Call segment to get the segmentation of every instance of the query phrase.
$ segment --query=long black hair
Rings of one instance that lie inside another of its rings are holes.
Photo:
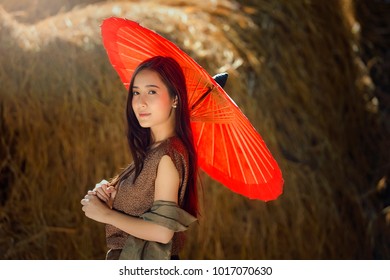
[[[175,130],[176,136],[180,138],[188,152],[189,162],[189,176],[183,203],[183,208],[192,215],[197,216],[198,212],[197,193],[197,170],[198,172],[197,158],[190,121],[190,112],[188,106],[188,100],[186,82],[183,71],[177,61],[170,57],[155,56],[142,62],[136,69],[133,74],[130,83],[128,95],[126,112],[127,118],[127,139],[133,157],[135,169],[135,179],[139,175],[142,169],[144,160],[149,147],[152,143],[150,128],[145,128],[141,127],[137,119],[132,106],[132,100],[133,96],[132,91],[135,77],[143,70],[152,70],[159,74],[160,78],[167,87],[169,94],[172,99],[177,98],[177,106],[175,110]]]

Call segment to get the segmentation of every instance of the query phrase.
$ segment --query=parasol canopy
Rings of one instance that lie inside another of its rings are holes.
[[[198,157],[198,164],[210,177],[218,181],[231,190],[252,199],[259,199],[265,201],[274,200],[282,193],[283,185],[282,173],[277,163],[266,146],[262,138],[239,108],[218,83],[197,63],[188,55],[174,44],[155,32],[140,25],[136,22],[121,18],[111,17],[103,21],[101,28],[103,43],[110,61],[124,85],[128,89],[132,74],[139,64],[149,58],[156,56],[166,56],[173,57],[182,67],[186,80],[194,141]]]

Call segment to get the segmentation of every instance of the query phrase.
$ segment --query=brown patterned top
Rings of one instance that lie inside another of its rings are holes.
[[[179,205],[182,206],[183,201],[188,179],[189,166],[188,153],[182,141],[177,137],[172,137],[163,141],[156,147],[152,149],[147,153],[142,171],[133,185],[135,169],[133,163],[129,166],[130,172],[129,176],[118,183],[118,189],[113,204],[113,209],[125,213],[129,215],[138,217],[146,212],[152,207],[154,200],[155,186],[155,182],[158,166],[161,159],[164,155],[169,155],[178,170],[180,179],[179,196]],[[122,249],[129,235],[125,232],[111,225],[106,225],[106,236],[107,246],[111,249]],[[173,236],[172,255],[177,255],[183,244],[183,239],[182,232],[176,232]]]

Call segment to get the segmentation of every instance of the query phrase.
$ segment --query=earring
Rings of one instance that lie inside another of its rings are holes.
[[[177,108],[177,104],[178,100],[177,94],[174,99],[174,104],[172,104],[172,106],[175,110]]]

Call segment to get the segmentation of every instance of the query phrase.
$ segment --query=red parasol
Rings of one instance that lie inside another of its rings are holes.
[[[171,42],[154,32],[141,26],[137,23],[126,19],[112,17],[104,20],[101,28],[104,46],[108,54],[109,59],[127,89],[133,72],[140,63],[153,56],[171,56],[182,66],[186,79],[188,92],[189,106],[191,113],[191,122],[198,156],[199,166],[214,179],[220,182],[231,190],[247,197],[266,201],[275,199],[282,193],[283,183],[282,175],[277,163],[272,156],[261,137],[235,103],[212,77],[188,55]]]

